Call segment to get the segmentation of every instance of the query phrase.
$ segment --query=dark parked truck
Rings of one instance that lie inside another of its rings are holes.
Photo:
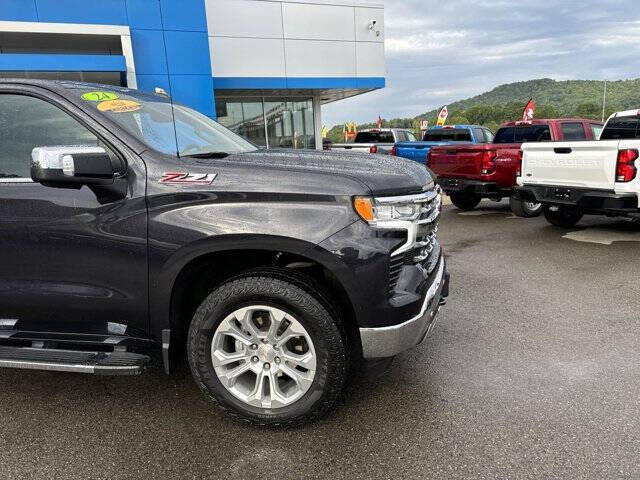
[[[490,143],[493,139],[493,135],[491,131],[485,127],[474,125],[448,125],[446,126],[434,126],[425,131],[423,135],[422,141],[404,142],[396,143],[392,151],[393,155],[424,163],[428,153],[432,147],[454,144],[475,143]]]
[[[344,156],[323,152],[263,151],[194,110],[175,104],[166,97],[123,88],[67,82],[0,80],[0,280],[0,367],[118,375],[140,374],[156,351],[168,374],[185,351],[194,379],[206,397],[237,417],[258,424],[294,424],[314,419],[332,407],[354,364],[391,357],[422,342],[448,292],[448,274],[436,233],[442,201],[428,170],[412,161],[391,160],[381,163],[369,154]]]
[[[484,197],[498,201],[506,197],[510,198],[510,205],[514,214],[525,217],[538,216],[542,211],[542,206],[538,202],[523,201],[513,196],[521,160],[521,144],[531,142],[547,142],[566,139],[580,141],[597,139],[602,128],[601,122],[591,120],[566,118],[568,119],[539,119],[528,122],[507,122],[498,129],[492,144],[468,145],[450,145],[431,149],[427,158],[427,166],[438,176],[438,182],[456,207],[465,210],[474,209]]]

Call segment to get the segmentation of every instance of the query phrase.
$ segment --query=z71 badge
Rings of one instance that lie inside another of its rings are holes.
[[[168,184],[180,184],[203,185],[210,185],[218,174],[204,174],[196,173],[194,174],[186,172],[164,172],[159,182],[159,183]]]

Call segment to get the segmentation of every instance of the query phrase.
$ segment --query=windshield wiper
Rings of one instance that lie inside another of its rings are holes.
[[[230,155],[229,153],[225,152],[201,152],[203,153],[198,153],[189,155],[185,155],[185,157],[194,158],[199,158],[203,159],[210,158],[224,158]]]

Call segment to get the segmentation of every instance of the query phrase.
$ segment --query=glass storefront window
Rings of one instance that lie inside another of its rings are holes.
[[[274,148],[315,149],[315,133],[313,103],[311,99],[274,98],[254,99],[223,98],[217,97],[216,106],[218,121],[228,128],[259,145]]]
[[[229,99],[224,98],[216,100],[217,121],[234,132],[253,142],[255,145],[266,147],[263,108],[263,104],[261,100],[246,101],[239,99]]]
[[[264,103],[267,126],[267,133],[270,148],[293,148],[293,131],[291,118],[291,114],[287,109],[285,101],[277,101],[269,100]]]
[[[296,145],[296,148],[315,148],[315,137],[313,117],[313,104],[311,100],[300,101],[288,102],[288,106],[291,112],[292,110],[294,133],[294,141]]]

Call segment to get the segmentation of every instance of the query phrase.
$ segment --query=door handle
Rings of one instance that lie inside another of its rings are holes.
[[[554,152],[557,154],[570,154],[572,151],[572,149],[567,147],[563,147],[559,148],[554,148]]]

